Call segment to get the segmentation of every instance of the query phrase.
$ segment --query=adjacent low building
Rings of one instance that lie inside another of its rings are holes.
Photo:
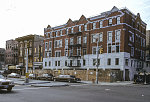
[[[5,49],[4,48],[0,48],[0,69],[4,68],[5,66]]]
[[[72,21],[70,18],[67,23],[59,26],[53,27],[49,25],[44,30],[44,52],[43,65],[43,69],[51,70],[51,73],[58,74],[68,74],[75,75],[83,80],[90,80],[95,79],[95,73],[97,66],[97,62],[98,62],[99,76],[99,81],[109,81],[128,80],[132,80],[134,74],[143,69],[143,65],[145,60],[146,40],[146,23],[142,21],[139,13],[136,15],[126,8],[120,9],[114,7],[109,11],[104,12],[99,15],[93,17],[87,18],[83,15],[81,16],[79,20]],[[100,48],[102,48],[101,55],[99,52]],[[98,53],[98,60],[97,59],[97,51]],[[96,46],[98,41],[98,47]]]

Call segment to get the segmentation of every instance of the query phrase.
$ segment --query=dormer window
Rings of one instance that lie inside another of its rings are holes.
[[[108,22],[108,25],[111,26],[112,24],[112,18],[110,18]]]
[[[74,32],[74,28],[72,26],[71,31],[72,34]]]

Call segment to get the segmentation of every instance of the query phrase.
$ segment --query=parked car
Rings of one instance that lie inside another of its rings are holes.
[[[29,79],[36,79],[36,75],[34,74],[29,74]]]
[[[8,89],[6,90],[10,92],[12,90],[12,86],[13,88],[15,86],[13,81],[11,80],[5,79],[4,76],[0,74],[0,89]]]
[[[42,75],[37,77],[38,80],[51,80],[52,82],[53,78],[53,75],[51,74],[42,74]]]
[[[7,75],[9,76],[7,77],[14,78],[20,78],[22,76],[16,73],[12,73]]]
[[[76,76],[70,75],[60,75],[56,77],[54,77],[54,81],[62,81],[73,82],[77,82],[82,80],[79,78],[74,77]]]

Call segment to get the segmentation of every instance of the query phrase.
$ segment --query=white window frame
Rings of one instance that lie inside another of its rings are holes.
[[[134,56],[134,47],[131,47],[131,56]]]
[[[84,25],[84,30],[87,31],[87,24]]]
[[[68,56],[68,49],[65,49],[64,54],[64,56]]]
[[[78,36],[77,39],[77,44],[81,44],[81,36]]]
[[[74,32],[74,28],[72,26],[71,31],[72,34]]]
[[[103,33],[102,31],[99,35],[99,41],[102,42],[103,42]]]
[[[120,28],[119,30],[115,30],[115,41],[120,41],[121,32]]]
[[[84,36],[83,39],[83,44],[86,44],[87,42],[87,36]]]
[[[74,41],[73,40],[75,39],[71,38],[70,39],[70,45],[71,45],[75,44],[73,43]]]
[[[53,49],[52,48],[52,41],[49,41],[49,50]]]
[[[92,54],[97,54],[97,47],[92,47]],[[94,50],[95,49],[95,51]],[[95,52],[95,53],[94,53]]]
[[[55,53],[55,57],[61,57],[61,56],[61,50],[56,50]],[[56,54],[60,53],[59,55]]]
[[[117,22],[115,23],[120,24],[120,17],[119,16],[116,18]]]
[[[100,28],[104,27],[103,26],[103,21],[100,21],[99,24],[100,24]]]
[[[94,36],[96,36],[96,34],[92,34],[91,37],[91,39],[92,43],[96,43],[96,40]]]
[[[49,49],[48,48],[48,45],[47,47],[48,43],[49,42],[45,42],[45,50]]]
[[[81,26],[80,24],[79,26],[79,32],[81,32],[82,31]]]
[[[109,26],[112,26],[112,18],[111,18],[107,21],[109,22]]]
[[[93,25],[93,29],[96,29],[96,22],[94,22]]]
[[[108,31],[107,34],[107,40],[108,42],[112,42],[112,34],[113,32],[112,31]]]

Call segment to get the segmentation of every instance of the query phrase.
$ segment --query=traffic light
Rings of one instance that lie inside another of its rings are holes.
[[[30,47],[29,42],[28,40],[27,44],[27,48],[29,48]]]
[[[103,48],[100,48],[100,54],[104,53],[103,52]]]

